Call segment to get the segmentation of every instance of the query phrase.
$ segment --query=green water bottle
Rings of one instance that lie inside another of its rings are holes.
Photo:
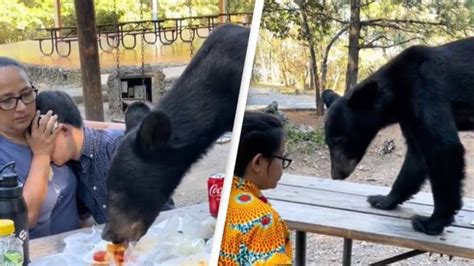
[[[24,258],[23,253],[23,248],[22,241],[17,238],[14,233],[15,231],[14,221],[7,219],[0,219],[0,266],[19,266],[23,265]]]

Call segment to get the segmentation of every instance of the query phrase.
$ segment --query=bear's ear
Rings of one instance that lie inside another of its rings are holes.
[[[136,126],[140,124],[144,117],[150,113],[151,109],[149,106],[142,102],[135,102],[130,105],[129,105],[125,111],[125,119],[126,129],[125,133],[126,133]]]
[[[329,108],[332,103],[339,98],[340,98],[340,95],[339,95],[335,92],[333,90],[327,89],[322,92],[322,99],[327,109],[328,108]]]
[[[166,146],[171,138],[172,130],[171,126],[171,122],[169,118],[164,112],[158,111],[152,111],[143,119],[141,124],[137,132],[137,141],[138,147],[143,154],[148,155]]]
[[[376,81],[370,81],[354,88],[351,93],[348,97],[348,105],[351,109],[356,110],[373,110],[378,95],[379,87]]]

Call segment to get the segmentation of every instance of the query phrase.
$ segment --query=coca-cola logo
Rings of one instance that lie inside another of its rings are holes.
[[[218,185],[218,184],[215,184],[211,185],[211,186],[209,190],[209,196],[212,197],[220,197],[221,195],[222,189],[223,188]]]

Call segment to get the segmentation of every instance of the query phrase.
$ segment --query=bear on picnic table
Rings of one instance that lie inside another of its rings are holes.
[[[331,174],[333,179],[344,179],[351,174],[364,155],[370,143],[380,129],[395,123],[399,124],[407,145],[406,157],[396,180],[389,194],[369,196],[368,201],[373,207],[390,211],[418,192],[426,179],[430,180],[434,201],[434,210],[430,218],[417,215],[412,218],[412,224],[415,230],[432,235],[437,235],[443,232],[444,228],[454,222],[454,216],[462,207],[462,184],[465,174],[464,150],[457,131],[474,130],[474,38],[467,38],[436,47],[413,46],[405,50],[359,84],[342,97],[330,90],[323,91],[323,100],[328,108],[325,124],[325,138],[330,151],[331,165]]]
[[[243,70],[250,30],[243,27],[229,24],[218,27],[213,30],[170,91],[161,98],[158,106],[151,110],[143,102],[130,105],[126,113],[126,134],[114,155],[108,174],[107,186],[108,190],[108,219],[102,234],[103,239],[117,243],[135,241],[145,234],[158,215],[162,206],[171,195],[193,163],[199,160],[213,143],[225,132],[232,130]]]

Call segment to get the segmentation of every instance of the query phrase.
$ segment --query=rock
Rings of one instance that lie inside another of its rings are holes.
[[[55,67],[39,65],[31,64],[24,64],[30,76],[35,83],[43,82],[48,84],[63,85],[81,85],[81,70],[78,68],[74,69]]]
[[[359,165],[357,168],[357,170],[364,171],[370,171],[371,169],[364,165]]]
[[[394,139],[390,139],[390,140],[384,142],[382,146],[379,150],[379,155],[384,156],[390,154],[394,151],[396,147],[395,145],[395,141]]]
[[[278,103],[275,101],[274,101],[266,107],[261,110],[262,112],[272,114],[279,118],[284,124],[287,124],[289,121],[288,117],[282,112],[278,110]]]

